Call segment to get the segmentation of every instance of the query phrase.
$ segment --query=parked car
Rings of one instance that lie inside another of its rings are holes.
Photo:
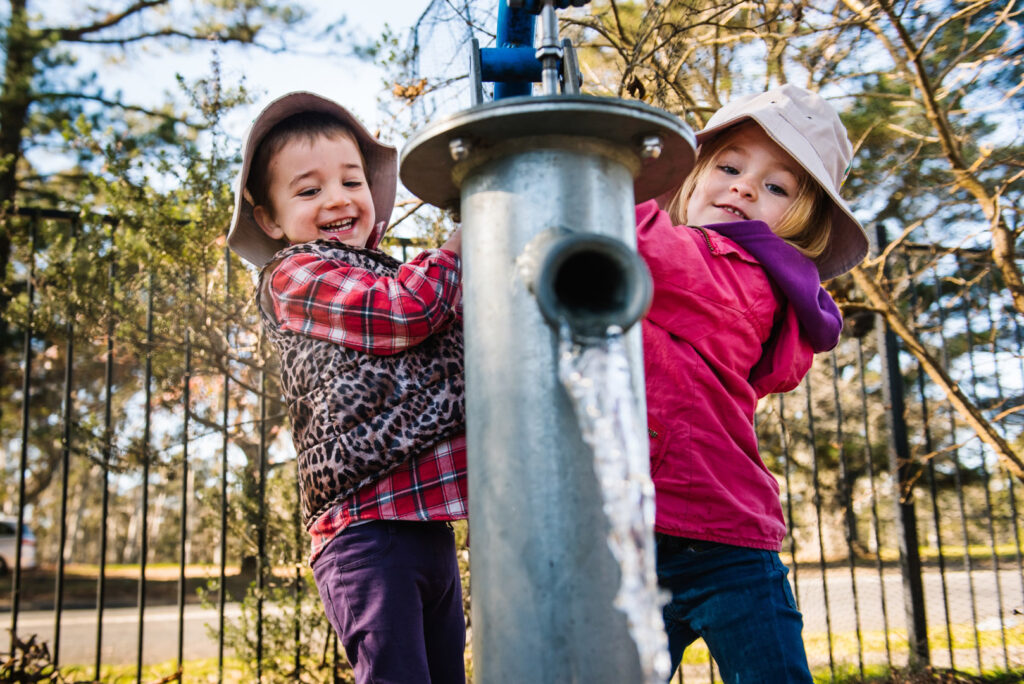
[[[17,518],[0,517],[0,575],[11,571],[15,566],[15,555],[17,540]],[[21,569],[30,569],[36,567],[36,540],[34,535],[27,525],[22,525]]]

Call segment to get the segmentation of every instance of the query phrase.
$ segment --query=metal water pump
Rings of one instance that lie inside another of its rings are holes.
[[[557,378],[559,327],[564,323],[580,343],[607,335],[609,325],[624,329],[635,394],[643,405],[644,387],[639,325],[651,299],[650,277],[635,250],[634,203],[658,196],[678,184],[694,163],[694,136],[687,126],[671,114],[635,101],[581,95],[576,56],[569,41],[559,41],[555,8],[568,6],[568,0],[499,0],[498,48],[472,48],[472,106],[426,127],[411,138],[402,153],[400,175],[406,187],[426,202],[459,212],[463,226],[463,243],[471,556],[472,636],[476,683],[640,683],[640,664],[623,615],[612,605],[621,573],[607,545],[608,531],[590,449],[583,443],[569,398]],[[482,82],[495,82],[495,99],[484,103]],[[537,15],[540,19],[539,48],[532,47]],[[540,94],[530,94],[537,81]]]

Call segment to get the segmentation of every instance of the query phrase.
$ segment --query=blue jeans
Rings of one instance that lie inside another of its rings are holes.
[[[788,570],[775,552],[740,547],[657,534],[657,572],[660,586],[672,593],[664,615],[673,672],[677,668],[686,647],[700,637],[704,639],[726,684],[783,684],[812,682],[801,634],[803,622],[787,578]]]
[[[331,542],[313,564],[314,577],[328,618],[339,636],[359,684],[465,684],[464,655],[466,633],[454,536],[451,527],[443,522],[372,521],[349,527]]]

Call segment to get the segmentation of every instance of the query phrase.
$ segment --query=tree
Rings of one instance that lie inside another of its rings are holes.
[[[226,2],[203,2],[190,6],[168,0],[139,0],[113,1],[74,12],[71,21],[52,6],[45,14],[33,13],[26,0],[11,0],[0,20],[0,41],[3,47],[3,82],[0,88],[0,220],[19,205],[77,210],[91,200],[80,188],[88,173],[104,174],[97,166],[98,148],[80,140],[84,128],[110,135],[119,155],[139,159],[177,148],[209,125],[198,112],[169,102],[157,108],[143,106],[123,92],[107,93],[95,68],[81,67],[84,54],[126,57],[141,49],[158,48],[172,53],[212,41],[228,44],[243,44],[262,49],[283,49],[266,43],[266,35],[293,27],[305,16],[296,5],[230,0]],[[68,158],[68,165],[54,173],[40,174],[31,168],[25,156],[38,149]],[[0,273],[6,273],[11,253],[11,223],[4,219],[4,231],[0,235]],[[11,294],[0,292],[0,336],[6,349],[10,345],[7,310]],[[6,360],[0,367],[0,386],[7,386]],[[241,101],[242,93],[232,101],[223,98],[218,106],[227,108]]]
[[[190,407],[193,432],[225,429],[251,465],[260,442],[250,425],[258,411],[263,357],[254,334],[237,324],[250,319],[248,278],[226,274],[222,239],[230,216],[235,150],[226,155],[220,121],[228,110],[249,100],[244,87],[224,87],[215,59],[209,76],[193,83],[182,79],[163,105],[146,105],[105,87],[99,60],[126,60],[145,49],[174,54],[213,44],[283,51],[306,15],[297,3],[229,2],[180,3],[167,0],[116,2],[65,12],[53,7],[34,13],[24,0],[13,0],[1,18],[4,78],[0,102],[0,262],[4,276],[0,299],[3,392],[0,419],[5,434],[17,434],[12,406],[20,405],[15,382],[6,371],[21,355],[21,338],[30,310],[34,316],[32,356],[47,355],[33,364],[29,477],[26,501],[30,505],[61,471],[60,413],[67,332],[72,327],[76,345],[71,450],[114,474],[150,461],[157,479],[177,457],[184,435],[156,435],[153,446],[119,439],[140,399],[144,360],[150,356],[154,372],[154,411],[170,414],[181,409],[183,365],[182,340],[190,334],[193,382],[230,387],[230,425],[221,425],[219,397],[194,396]],[[28,221],[18,216],[20,208],[69,209],[77,220],[38,222],[36,297],[29,303],[24,292]],[[105,340],[109,331],[112,338],[112,438],[103,424]],[[36,171],[28,161],[37,149],[65,160],[56,170]],[[146,340],[145,300],[152,282],[156,288],[154,340]],[[273,426],[283,420],[271,380],[268,416]],[[69,472],[72,498],[84,471],[73,465]],[[242,482],[253,484],[252,464]],[[245,526],[252,528],[254,518],[242,515]]]

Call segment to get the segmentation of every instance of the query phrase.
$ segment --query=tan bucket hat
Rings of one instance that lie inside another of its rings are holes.
[[[863,228],[840,195],[840,189],[851,165],[853,153],[846,131],[835,109],[816,93],[789,84],[758,94],[734,99],[717,111],[696,136],[698,144],[706,142],[725,129],[745,119],[752,119],[817,181],[833,201],[833,231],[825,251],[815,261],[823,281],[845,273],[861,262],[868,252],[868,241]]]
[[[395,148],[380,142],[347,110],[335,102],[310,92],[296,91],[277,98],[264,107],[254,120],[244,142],[242,166],[236,181],[235,194],[235,205],[227,240],[232,250],[260,268],[272,259],[275,253],[288,245],[287,241],[270,238],[257,224],[253,215],[253,207],[246,187],[254,153],[265,136],[277,123],[297,113],[314,111],[333,115],[352,130],[366,162],[366,171],[374,206],[376,222],[367,240],[367,247],[376,248],[386,231],[395,202],[397,183],[397,152]]]

